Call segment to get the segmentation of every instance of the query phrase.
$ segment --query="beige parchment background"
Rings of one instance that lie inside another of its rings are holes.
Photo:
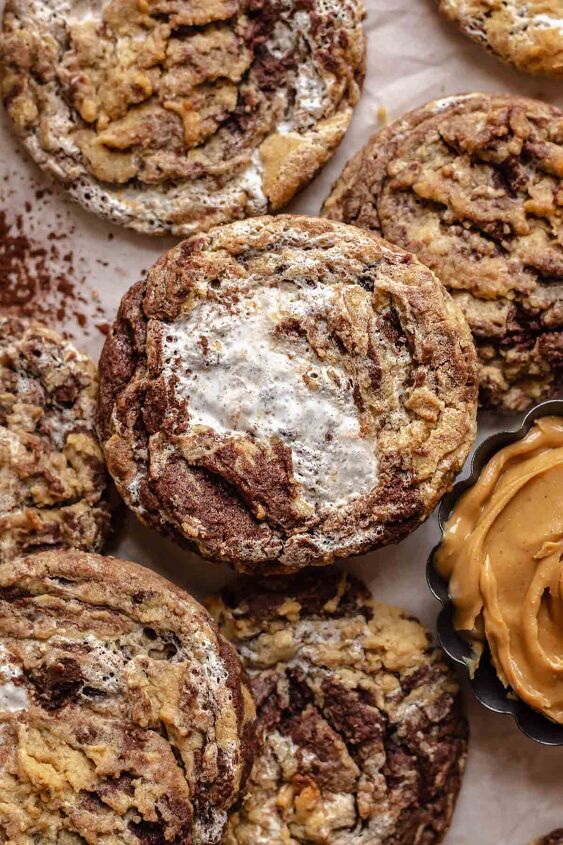
[[[556,82],[530,78],[490,57],[439,18],[433,0],[367,0],[368,72],[364,93],[349,133],[333,161],[289,210],[315,215],[345,162],[379,126],[378,110],[383,106],[392,118],[428,100],[460,92],[477,90],[522,93],[563,105],[563,86]],[[472,733],[470,757],[458,808],[445,845],[527,845],[532,838],[563,824],[563,750],[539,747],[520,734],[510,718],[485,712],[465,690]],[[110,320],[123,293],[172,241],[138,236],[105,224],[67,201],[59,189],[37,201],[37,185],[49,184],[17,148],[2,113],[0,117],[0,207],[11,217],[22,212],[26,230],[41,238],[74,230],[70,238],[76,271],[85,296],[98,295]],[[366,579],[377,598],[406,607],[433,628],[438,608],[425,583],[425,561],[438,535],[435,516],[402,544],[349,562],[348,568]],[[198,596],[220,586],[231,576],[225,568],[204,562],[180,550],[138,525],[132,517],[124,517],[124,526],[111,551],[157,569]],[[104,337],[94,328],[85,335],[72,320],[66,327],[83,347],[97,358]],[[518,420],[488,415],[480,420],[480,438],[492,431],[515,426]],[[24,201],[31,203],[31,210],[25,211]]]

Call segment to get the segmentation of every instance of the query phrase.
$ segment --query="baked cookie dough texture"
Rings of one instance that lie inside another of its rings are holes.
[[[253,753],[255,709],[235,651],[220,635],[206,611],[191,598],[152,572],[125,561],[72,551],[40,553],[0,567],[0,840],[18,845],[79,845],[86,842],[101,845],[151,845],[155,843],[215,845],[221,841],[227,813],[243,786]]]
[[[19,138],[39,165],[64,182],[71,195],[92,211],[145,233],[191,234],[218,224],[279,209],[313,178],[334,152],[350,122],[364,76],[363,0],[97,0],[7,0],[0,44],[0,92]]]
[[[460,27],[463,33],[482,45],[499,57],[532,74],[543,74],[563,79],[563,8],[560,0],[438,0],[440,11]]]
[[[372,138],[344,170],[323,210],[330,218],[361,226],[412,252],[438,275],[463,311],[472,330],[478,352],[482,403],[518,411],[537,401],[561,393],[563,370],[563,113],[553,106],[520,97],[474,94],[439,100],[404,116]]]
[[[142,521],[180,542],[189,542],[205,557],[228,562],[243,570],[290,571],[400,540],[429,514],[464,462],[475,434],[476,378],[473,344],[463,317],[434,275],[414,258],[352,227],[316,219],[282,216],[235,223],[182,243],[163,256],[124,299],[101,356],[99,431],[109,469],[124,500]]]
[[[230,816],[223,845],[276,845],[318,843],[337,845],[428,845],[439,842],[449,827],[463,772],[467,747],[467,724],[463,715],[457,683],[439,650],[431,647],[423,627],[400,610],[373,601],[362,585],[333,570],[320,579],[316,573],[302,573],[294,579],[270,579],[261,585],[244,582],[208,603],[223,632],[237,646],[249,675],[257,703],[259,748],[243,801]]]
[[[101,450],[95,431],[95,415],[97,400],[97,373],[93,363],[55,332],[33,323],[0,316],[0,563],[37,549],[58,545],[94,551],[101,548],[109,528],[108,479]]]

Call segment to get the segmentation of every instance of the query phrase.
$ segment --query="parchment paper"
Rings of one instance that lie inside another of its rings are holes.
[[[367,0],[368,72],[364,93],[349,133],[333,161],[289,209],[314,216],[346,161],[380,125],[379,109],[383,106],[392,118],[435,97],[475,90],[523,93],[563,105],[562,83],[529,77],[489,56],[438,17],[433,0]],[[532,838],[563,824],[563,749],[541,748],[520,734],[509,716],[496,716],[483,709],[465,689],[472,734],[470,755],[465,780],[447,845],[527,845]],[[122,295],[173,241],[139,236],[105,224],[68,201],[59,189],[37,200],[37,185],[50,184],[16,147],[3,114],[0,118],[0,207],[12,215],[22,212],[26,229],[40,238],[54,232],[66,234],[64,243],[71,242],[75,257],[75,271],[87,299],[98,294],[108,319],[112,318]],[[349,562],[348,568],[365,578],[377,598],[404,606],[433,628],[438,608],[425,582],[425,560],[438,535],[435,516],[403,543]],[[128,516],[111,551],[158,570],[199,596],[224,584],[231,576],[226,568],[198,560],[140,526]],[[82,347],[97,358],[104,336],[90,325],[87,335],[71,319],[66,327]],[[491,431],[513,427],[519,420],[485,415],[481,417],[480,439]],[[25,211],[24,200],[31,202],[31,211]]]

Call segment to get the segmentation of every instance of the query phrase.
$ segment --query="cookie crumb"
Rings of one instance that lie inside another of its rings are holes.
[[[388,109],[384,105],[380,105],[377,111],[377,116],[379,124],[383,126],[387,126],[390,120],[389,115]]]

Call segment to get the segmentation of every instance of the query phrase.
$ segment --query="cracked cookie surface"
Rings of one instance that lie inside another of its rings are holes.
[[[560,393],[563,385],[563,113],[554,106],[518,97],[474,94],[437,101],[404,116],[370,140],[366,147],[346,166],[323,210],[328,217],[363,227],[414,253],[439,276],[461,307],[472,329],[479,360],[482,404],[520,411],[535,402]]]
[[[459,26],[462,32],[497,56],[527,72],[563,78],[563,7],[560,0],[438,0],[440,11]]]
[[[98,388],[97,373],[93,362],[56,333],[42,326],[15,318],[0,317],[0,563],[37,549],[53,546],[72,547],[90,551],[99,551],[109,530],[108,480],[102,453],[95,431],[95,416]]]
[[[0,43],[0,92],[19,137],[38,164],[63,181],[72,196],[89,209],[143,232],[189,234],[226,222],[279,209],[313,178],[341,141],[351,119],[364,76],[363,0],[95,0],[7,0]]]
[[[465,764],[468,730],[455,677],[418,622],[399,610],[373,601],[361,583],[333,570],[321,577],[309,571],[291,579],[274,578],[258,584],[245,580],[207,602],[223,633],[235,644],[249,674],[258,709],[258,751],[243,802],[231,813],[223,845],[276,845],[329,842],[333,845],[406,845],[438,843],[449,827]]]
[[[162,257],[124,299],[101,356],[99,431],[109,469],[124,500],[145,523],[181,542],[189,542],[205,557],[228,562],[242,570],[292,571],[313,562],[319,565],[402,538],[426,518],[463,464],[475,434],[476,381],[474,349],[464,319],[434,275],[414,258],[354,228],[320,220],[282,216],[232,224],[180,244]]]
[[[253,753],[255,708],[235,651],[221,636],[204,608],[169,582],[135,564],[76,551],[43,552],[0,567],[0,840],[19,845],[81,845],[90,841],[105,845],[216,845],[221,839],[227,813],[243,786]]]

